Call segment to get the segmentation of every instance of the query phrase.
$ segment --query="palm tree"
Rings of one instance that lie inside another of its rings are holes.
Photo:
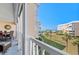
[[[68,51],[68,41],[73,38],[67,33],[64,33],[64,36],[61,38],[66,41],[66,47],[67,45],[66,51]]]
[[[73,41],[73,44],[76,45],[77,45],[78,49],[78,56],[79,54],[79,37],[75,37]]]
[[[49,30],[49,34],[51,40],[52,37],[52,30]]]

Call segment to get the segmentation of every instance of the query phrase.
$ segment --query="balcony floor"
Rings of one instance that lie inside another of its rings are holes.
[[[0,55],[18,55],[18,46],[16,40],[12,40],[12,45],[5,53],[5,54],[0,53]]]

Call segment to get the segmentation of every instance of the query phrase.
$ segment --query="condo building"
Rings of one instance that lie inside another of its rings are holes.
[[[79,21],[74,21],[64,24],[62,24],[58,25],[57,30],[59,31],[63,31],[65,33],[66,32],[73,36],[79,36]]]

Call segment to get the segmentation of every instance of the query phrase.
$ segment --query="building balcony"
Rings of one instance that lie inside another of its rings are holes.
[[[29,47],[30,45],[29,50],[29,55],[67,55],[69,54],[58,49],[47,44],[43,42],[33,38],[30,38],[29,43]]]
[[[0,4],[0,9],[1,9],[0,13],[1,11],[0,16],[1,18],[0,19],[2,19],[3,20],[4,18],[3,24],[5,20],[5,22],[10,22],[11,24],[9,25],[14,24],[12,28],[16,28],[11,30],[14,30],[15,36],[17,40],[16,40],[18,43],[18,45],[16,45],[20,47],[17,47],[17,52],[16,51],[16,55],[18,53],[20,54],[23,55],[47,55],[45,54],[50,55],[66,55],[68,54],[56,48],[45,43],[34,38],[29,38],[28,40],[28,36],[35,36],[35,33],[34,33],[36,29],[35,27],[34,29],[36,22],[35,20],[37,20],[35,14],[36,16],[37,3],[36,5],[34,4]],[[15,51],[16,49],[13,48],[16,48],[15,44],[14,46],[13,44],[10,48],[12,49],[9,49],[10,53],[14,53],[11,51]],[[14,41],[10,42],[13,43],[13,42]],[[3,48],[2,45],[1,48]],[[8,24],[10,23],[5,23]],[[4,25],[3,28],[5,25],[4,23]],[[5,47],[4,44],[3,46]],[[21,53],[18,52],[23,52]],[[28,21],[28,25],[27,23]],[[5,54],[7,54],[6,52]],[[31,16],[33,17],[30,17]],[[14,27],[15,26],[17,27]]]

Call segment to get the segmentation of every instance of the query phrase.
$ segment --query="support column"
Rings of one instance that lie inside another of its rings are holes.
[[[25,3],[24,9],[25,7],[24,11],[25,9],[24,14],[24,19],[25,17],[24,22],[24,30],[25,42],[25,49],[24,47],[25,52],[24,50],[25,55],[29,55],[30,53],[30,39],[27,32],[28,32],[28,25],[27,12],[27,3]]]

